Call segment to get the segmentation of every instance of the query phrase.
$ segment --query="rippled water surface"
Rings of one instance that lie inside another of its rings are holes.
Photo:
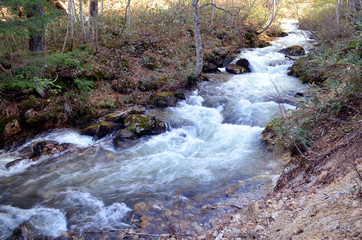
[[[145,202],[150,215],[154,218],[165,216],[166,209],[170,209],[181,200],[191,206],[185,210],[197,220],[199,214],[200,224],[207,222],[199,210],[206,204],[212,204],[234,195],[258,198],[270,188],[283,166],[282,160],[268,152],[261,141],[261,133],[266,124],[273,118],[280,116],[280,109],[293,109],[294,93],[307,89],[297,79],[286,74],[292,62],[279,53],[280,49],[297,44],[308,47],[304,33],[296,28],[296,24],[288,23],[283,25],[289,36],[278,39],[267,48],[243,50],[238,58],[247,58],[251,64],[251,73],[240,75],[210,74],[210,81],[201,83],[196,91],[190,93],[186,100],[179,102],[176,107],[166,109],[158,113],[168,125],[168,131],[160,135],[141,139],[137,145],[123,150],[116,150],[112,144],[112,135],[98,141],[93,141],[91,137],[79,135],[77,131],[69,129],[56,130],[40,135],[18,148],[8,152],[2,152],[0,156],[0,239],[5,239],[17,225],[25,221],[31,222],[42,235],[57,236],[62,231],[73,230],[106,230],[119,229],[133,224],[131,220],[137,217],[131,209],[136,203]],[[19,158],[37,141],[45,139],[54,140],[63,143],[72,143],[78,146],[77,150],[42,158],[36,162],[25,160],[9,169],[5,168],[6,163]],[[151,227],[155,232],[157,227]]]

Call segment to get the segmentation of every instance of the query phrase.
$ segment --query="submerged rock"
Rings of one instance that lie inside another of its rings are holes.
[[[305,51],[304,48],[298,45],[296,45],[286,48],[283,49],[279,51],[279,52],[284,54],[288,56],[301,56],[305,55]]]
[[[173,92],[160,92],[155,94],[151,97],[150,102],[153,106],[163,108],[176,106],[177,100],[177,98]]]
[[[203,63],[203,67],[202,71],[205,73],[215,73],[220,72],[220,71],[217,66],[214,63],[206,61]]]
[[[240,66],[236,64],[230,64],[225,67],[225,68],[227,72],[234,74],[241,74],[246,73],[249,71],[244,67]]]

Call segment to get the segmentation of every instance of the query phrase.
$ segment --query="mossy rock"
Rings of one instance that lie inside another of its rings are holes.
[[[125,125],[127,129],[133,133],[137,134],[138,136],[149,135],[156,135],[162,133],[166,131],[166,127],[165,123],[164,123],[156,117],[155,116],[140,114],[135,114],[128,116],[125,121]]]
[[[120,109],[106,115],[101,119],[104,119],[106,121],[115,122],[124,125],[125,120],[129,115],[134,114],[143,114],[144,112],[144,111],[141,107],[137,106],[132,106],[132,107],[124,109]]]
[[[153,106],[161,108],[171,107],[176,106],[177,100],[177,99],[174,93],[172,92],[160,92],[155,94],[151,97],[150,102]]]
[[[124,125],[123,124],[105,121],[100,121],[100,122],[87,127],[81,130],[81,133],[85,135],[94,136],[98,138],[102,138],[116,130],[124,127]]]
[[[213,64],[217,66],[218,67],[222,67],[225,59],[229,54],[230,53],[228,48],[224,47],[220,47],[222,48],[216,48],[210,53],[204,54],[204,59],[205,61]]]
[[[319,67],[314,64],[310,61],[309,57],[304,57],[297,59],[293,64],[288,73],[288,75],[294,76],[299,78],[299,80],[303,83],[311,83],[320,84],[326,80],[327,78],[325,72]]]
[[[236,64],[230,64],[225,67],[225,68],[227,72],[234,74],[241,74],[249,72],[245,67],[240,66]]]
[[[279,51],[279,52],[289,56],[301,56],[305,55],[305,51],[304,48],[298,45],[296,45],[286,48],[283,49]]]
[[[144,92],[152,91],[154,90],[158,90],[163,84],[163,79],[160,79],[152,77],[147,77],[149,78],[141,79],[139,82],[138,89]]]

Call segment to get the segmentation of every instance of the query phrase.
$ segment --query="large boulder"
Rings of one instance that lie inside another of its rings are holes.
[[[249,71],[244,67],[240,66],[236,64],[230,64],[225,67],[225,68],[227,72],[234,74],[241,74],[246,73]]]
[[[171,107],[175,106],[177,102],[177,98],[173,92],[160,92],[155,94],[151,97],[150,102],[153,106],[161,108]]]
[[[165,123],[164,123],[156,117],[155,116],[140,114],[133,114],[135,115],[130,115],[125,121],[126,128],[132,132],[133,132],[140,136],[147,135],[156,135],[162,133],[166,131],[166,127]]]
[[[92,136],[99,138],[102,138],[116,130],[124,127],[124,125],[120,123],[116,123],[107,121],[100,121],[97,123],[92,125],[85,128],[81,130],[82,134]]]
[[[203,66],[202,72],[203,71],[205,73],[215,73],[220,72],[219,68],[213,63],[212,62],[204,61]]]
[[[205,60],[206,61],[212,63],[218,67],[222,67],[225,59],[228,54],[229,56],[229,52],[228,48],[222,47],[223,48],[218,48],[214,49],[211,53],[205,54],[204,58]]]
[[[279,51],[279,52],[284,54],[288,56],[301,56],[305,55],[305,51],[304,48],[298,45],[296,45],[286,48],[283,49]]]
[[[251,72],[250,68],[250,64],[248,60],[244,58],[239,59],[236,63],[236,65],[244,67],[248,72]]]
[[[155,116],[140,114],[134,114],[126,117],[125,124],[126,128],[119,131],[114,139],[114,143],[116,147],[127,147],[133,145],[133,141],[143,136],[148,135],[156,135],[162,133],[166,131],[166,125],[160,120]]]

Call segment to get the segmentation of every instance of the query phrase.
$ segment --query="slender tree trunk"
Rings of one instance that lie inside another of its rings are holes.
[[[68,14],[67,25],[67,29],[66,34],[63,45],[61,52],[62,53],[64,53],[65,48],[67,40],[69,33],[70,18],[70,14],[71,10],[70,9],[71,5],[69,2],[68,7]],[[72,0],[68,0],[70,1]]]
[[[213,5],[212,8],[211,21],[211,28],[213,26],[214,18],[215,7]],[[212,0],[212,4],[214,4],[214,0]]]
[[[336,27],[338,34],[340,31],[340,4],[337,0],[336,13]]]
[[[93,49],[95,49],[97,48],[98,36],[98,28],[97,30],[98,24],[98,14],[99,16],[98,9],[98,0],[91,0],[90,3],[90,16],[92,23],[92,45]]]
[[[102,0],[101,6],[101,10],[102,18],[104,18],[104,0]]]
[[[131,28],[131,0],[128,0],[127,7],[127,12],[128,10],[127,16],[128,14],[127,18],[128,16],[127,20],[127,24],[128,28]]]
[[[201,35],[199,25],[199,13],[198,4],[199,0],[192,0],[192,6],[193,26],[194,34],[196,49],[196,66],[193,75],[193,77],[197,79],[200,75],[202,71],[203,63],[203,51]]]
[[[84,22],[83,11],[83,0],[79,0],[80,15],[81,27],[82,31],[83,43],[85,44],[87,40],[86,37]]]
[[[70,49],[73,50],[74,40],[74,18],[75,12],[74,3],[73,1],[75,0],[69,0],[70,6],[71,4],[70,9],[70,18],[71,34],[71,45]]]

